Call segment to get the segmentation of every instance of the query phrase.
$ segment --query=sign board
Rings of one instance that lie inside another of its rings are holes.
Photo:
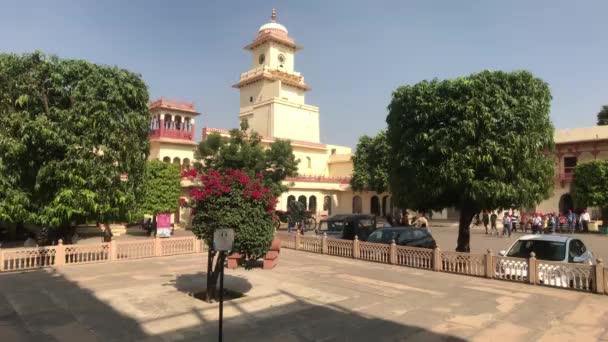
[[[235,236],[234,229],[228,228],[226,229],[219,229],[215,230],[214,234],[213,245],[213,249],[216,251],[230,251],[233,245]]]
[[[171,214],[169,213],[161,213],[157,214],[157,236],[162,237],[170,237],[171,233]]]

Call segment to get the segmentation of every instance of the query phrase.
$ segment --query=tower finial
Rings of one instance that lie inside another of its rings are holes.
[[[271,18],[273,22],[276,21],[276,12],[275,8],[272,8],[272,11]]]

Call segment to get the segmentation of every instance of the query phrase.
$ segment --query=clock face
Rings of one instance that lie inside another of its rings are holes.
[[[263,64],[265,60],[265,55],[263,54],[262,53],[259,57],[258,62],[259,60],[259,64]]]
[[[281,54],[281,55],[278,56],[278,59],[280,63],[284,63],[285,61],[285,56]]]

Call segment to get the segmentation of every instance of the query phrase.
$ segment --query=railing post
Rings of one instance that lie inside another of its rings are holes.
[[[300,249],[300,236],[299,232],[296,231],[295,236],[295,249],[298,250]]]
[[[603,262],[602,258],[598,258],[596,261],[595,270],[595,277],[594,281],[595,287],[594,289],[596,293],[603,294],[604,294],[605,290],[604,268]]]
[[[394,238],[391,242],[390,246],[389,263],[392,264],[396,264],[397,262],[397,247]]]
[[[65,247],[63,244],[63,240],[59,239],[58,243],[55,248],[56,248],[55,261],[55,266],[61,266],[65,265],[66,254],[65,253]]]
[[[530,257],[528,260],[528,279],[529,283],[534,285],[537,284],[537,279],[538,275],[537,268],[537,262],[534,251],[530,253]]]
[[[154,239],[154,255],[158,257],[158,256],[162,256],[162,250],[160,237],[157,234]]]
[[[116,240],[112,238],[109,244],[109,248],[110,256],[109,261],[116,261],[117,259],[117,242]]]
[[[325,233],[323,233],[322,241],[322,254],[327,254],[327,248],[328,250],[327,241],[327,234]]]
[[[441,271],[442,267],[441,266],[442,259],[441,261],[441,251],[439,245],[437,245],[435,249],[433,251],[433,270],[436,271]]]
[[[355,235],[355,237],[353,241],[353,258],[357,259],[360,258],[360,253],[359,240],[357,235]]]
[[[487,249],[487,251],[485,255],[485,277],[488,278],[493,278],[494,276],[493,257],[491,249]]]

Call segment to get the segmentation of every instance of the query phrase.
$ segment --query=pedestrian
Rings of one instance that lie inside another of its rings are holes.
[[[108,223],[107,225],[106,223],[103,235],[103,242],[111,242],[113,235],[113,234]]]
[[[505,211],[504,215],[503,216],[503,230],[502,235],[504,238],[505,234],[508,234],[509,239],[511,235],[512,220],[510,215],[508,211]]]
[[[536,212],[538,213],[535,213],[532,225],[532,233],[535,234],[541,234],[542,228],[542,219],[541,215],[543,214]]]
[[[553,212],[551,216],[551,233],[554,234],[556,233],[558,222],[558,218],[555,212]]]
[[[414,223],[415,226],[418,227],[425,227],[423,228],[429,227],[429,222],[425,215],[424,211],[421,216],[418,217]]]
[[[590,220],[590,215],[587,211],[585,208],[580,216],[581,223],[582,225],[582,229],[584,233],[588,233],[588,229]]]
[[[528,214],[527,212],[523,212],[521,216],[521,221],[520,223],[521,229],[525,234],[527,230],[528,220]]]
[[[568,229],[569,233],[574,233],[576,217],[576,214],[570,209],[569,208],[567,217],[568,225]]]
[[[559,232],[562,233],[566,224],[566,219],[563,213],[561,211],[559,214]]]
[[[492,211],[492,213],[490,216],[490,227],[491,225],[490,233],[492,236],[495,232],[498,237],[497,224],[497,216],[496,211]]]
[[[487,209],[484,209],[482,215],[482,219],[485,230],[485,234],[488,234],[488,230],[489,220],[490,222],[489,214]]]

